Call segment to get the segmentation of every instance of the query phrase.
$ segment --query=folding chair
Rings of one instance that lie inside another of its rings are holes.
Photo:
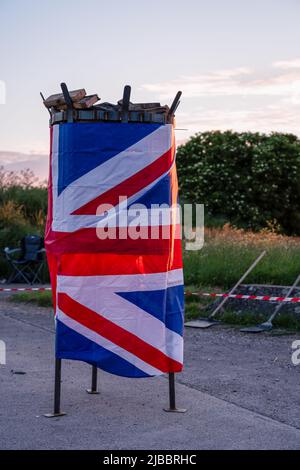
[[[42,237],[34,235],[28,235],[22,238],[20,248],[9,249],[7,246],[4,250],[5,257],[12,269],[12,272],[7,282],[8,283],[23,281],[29,284],[33,284],[36,282],[42,283],[40,276],[44,263],[45,257],[44,240]],[[18,258],[15,255],[20,254]]]

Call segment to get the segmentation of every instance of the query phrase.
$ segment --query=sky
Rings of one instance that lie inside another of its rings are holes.
[[[197,132],[216,129],[225,130],[272,132],[276,131],[300,134],[300,0],[110,0],[0,0],[0,165],[15,170],[31,167],[41,179],[47,176],[49,139],[48,114],[41,101],[40,90],[47,96],[60,91],[59,84],[64,80],[70,89],[86,88],[88,94],[97,93],[103,101],[115,102],[121,98],[125,83],[132,86],[131,102],[159,101],[163,104],[170,104],[179,89],[184,93],[177,114],[177,141],[181,143]]]

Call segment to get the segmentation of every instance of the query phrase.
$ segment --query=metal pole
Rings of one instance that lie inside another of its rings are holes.
[[[275,309],[273,313],[268,320],[268,322],[272,322],[272,321],[279,312],[283,306],[284,304],[284,302],[280,302]],[[300,279],[300,274],[290,288],[285,296],[285,298],[288,298],[296,287],[298,286]]]
[[[175,383],[175,374],[174,372],[170,372],[169,375],[169,408],[164,408],[164,411],[169,412],[177,412],[182,413],[186,412],[186,409],[176,408],[176,402]]]
[[[97,390],[97,368],[96,366],[92,366],[92,374],[91,389],[86,389],[87,393],[92,394],[99,394],[99,392]]]
[[[60,409],[61,389],[61,359],[56,359],[55,362],[55,383],[54,402],[54,414],[58,414],[60,413]]]
[[[285,302],[281,301],[276,307],[274,311],[268,319],[264,322],[258,325],[244,328],[243,327],[240,331],[244,333],[259,333],[268,331],[272,330],[273,326],[272,322],[283,306]],[[289,289],[287,293],[284,298],[285,299],[289,297],[294,289],[298,286],[300,279],[300,275],[298,275],[298,276],[294,283]]]
[[[175,374],[173,373],[169,373],[169,396],[170,406],[170,410],[176,410],[176,406],[175,387]]]
[[[266,252],[265,249],[252,264],[243,275],[239,280],[229,292],[228,295],[229,295],[233,294],[236,289],[254,268],[258,263],[264,256],[265,256]],[[209,316],[208,318],[214,318],[214,317],[217,313],[223,306],[228,300],[231,297],[225,297],[221,302]]]
[[[129,114],[129,107],[130,101],[131,87],[128,85],[127,84],[124,88],[122,103],[122,110],[121,112],[122,116],[122,120],[123,124],[124,122],[126,123],[128,122]]]
[[[182,92],[180,91],[178,91],[170,108],[168,114],[168,118],[170,121],[180,103],[180,98],[182,94]]]
[[[49,418],[54,417],[62,416],[66,414],[66,413],[61,411],[60,409],[61,387],[61,366],[62,360],[57,358],[55,360],[55,375],[54,396],[54,412],[52,413],[45,414],[44,416]]]
[[[74,108],[72,99],[71,98],[66,84],[63,82],[61,85],[62,92],[67,106],[67,122],[73,122],[74,118],[73,116],[73,112]]]

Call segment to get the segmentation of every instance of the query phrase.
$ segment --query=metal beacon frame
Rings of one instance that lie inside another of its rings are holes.
[[[118,102],[119,108],[115,106],[110,108],[105,109],[106,102],[101,106],[84,107],[76,106],[72,94],[65,83],[61,83],[62,94],[58,95],[52,95],[58,98],[63,105],[59,108],[54,105],[49,105],[41,92],[42,99],[50,114],[50,126],[61,123],[85,122],[98,121],[113,121],[121,123],[136,122],[147,122],[159,124],[174,123],[174,114],[180,102],[181,91],[178,91],[170,107],[166,106],[162,112],[163,107],[156,109],[150,106],[141,111],[130,104],[131,87],[127,85],[124,87],[123,98]],[[53,412],[43,415],[46,417],[58,417],[67,414],[61,410],[61,386],[62,364],[62,358],[55,357],[55,364],[54,393],[54,403]],[[175,372],[168,372],[169,392],[169,406],[163,409],[164,411],[171,412],[178,412],[183,413],[187,409],[177,408],[176,403],[175,378]],[[85,391],[94,395],[99,394],[98,387],[98,375],[97,366],[91,365],[91,387]],[[157,103],[152,104],[157,106]]]

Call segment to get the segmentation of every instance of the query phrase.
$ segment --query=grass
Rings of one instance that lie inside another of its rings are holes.
[[[228,308],[224,304],[224,309],[222,314],[218,313],[215,319],[221,319],[222,323],[233,326],[240,327],[253,325],[257,325],[266,321],[269,315],[262,314],[255,311],[246,311],[242,313],[238,313]],[[213,310],[209,310],[205,308],[214,301],[208,297],[186,296],[185,301],[185,320],[187,321],[196,319],[200,317],[206,319]],[[274,327],[277,328],[293,331],[300,331],[300,319],[294,315],[286,313],[282,313],[277,316],[273,322]],[[211,292],[216,292],[220,291],[220,288],[205,287],[202,291]],[[191,292],[196,290],[189,287],[186,290]]]
[[[184,253],[185,285],[194,285],[200,287],[209,285],[216,286],[226,289],[231,288],[264,249],[268,252],[246,279],[245,283],[291,285],[300,272],[300,238],[287,237],[264,231],[256,233],[235,229],[226,225],[221,229],[206,229],[204,249],[196,252],[190,251]]]
[[[12,295],[9,299],[14,302],[19,302],[30,303],[35,304],[41,307],[51,307],[53,306],[52,297],[52,293],[49,291],[40,292],[38,291],[32,292],[23,292]]]
[[[238,327],[256,325],[265,322],[269,316],[260,313],[248,311],[248,312],[238,313],[232,310],[224,308],[224,313],[221,315],[217,314],[216,319],[221,319],[222,323]],[[198,297],[186,297],[185,302],[185,320],[187,321],[199,318],[200,317],[207,318],[211,312],[204,308],[211,303],[211,299]],[[295,331],[300,331],[300,320],[293,315],[285,313],[282,313],[277,316],[273,322],[275,328],[280,328]]]
[[[221,228],[205,228],[205,243],[203,249],[197,252],[190,251],[184,253],[184,262],[185,284],[187,291],[225,292],[234,285],[261,252],[265,249],[267,253],[246,279],[243,283],[256,284],[291,285],[300,272],[300,237],[289,237],[277,234],[270,230],[266,230],[256,233],[233,228],[226,224]],[[249,311],[239,315],[234,311],[224,309],[222,321],[227,324],[240,326],[260,324],[268,319],[263,315]],[[211,311],[205,310],[205,306],[212,302],[211,298],[203,297],[187,296],[186,301],[185,315],[187,320],[208,316]],[[300,320],[293,315],[284,313],[277,316],[274,322],[275,327],[300,331]]]

